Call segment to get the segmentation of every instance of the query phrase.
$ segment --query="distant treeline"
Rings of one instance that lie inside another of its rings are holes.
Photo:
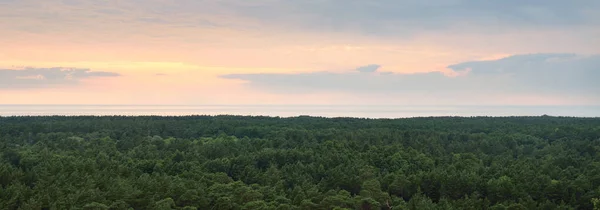
[[[299,209],[419,209],[512,209],[589,209],[600,208],[600,118],[539,117],[439,117],[395,119],[324,118],[307,116],[290,118],[237,116],[137,117],[112,116],[102,117],[83,116],[79,117],[51,116],[45,117],[0,117],[0,209],[189,209]]]

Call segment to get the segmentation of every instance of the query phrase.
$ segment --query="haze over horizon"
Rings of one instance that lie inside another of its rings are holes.
[[[567,1],[519,1],[485,2],[473,0],[440,0],[424,2],[412,0],[329,0],[301,1],[267,0],[246,1],[238,0],[182,0],[177,2],[160,0],[104,0],[0,0],[0,104],[134,104],[173,105],[221,104],[240,105],[247,104],[428,105],[438,106],[457,105],[600,105],[600,13],[600,1],[589,0]]]

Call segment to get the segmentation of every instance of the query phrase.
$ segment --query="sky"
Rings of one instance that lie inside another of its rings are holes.
[[[600,105],[600,10],[600,0],[549,0],[545,1],[523,0],[490,1],[470,0],[302,0],[177,0],[0,0],[0,104],[341,104],[363,105],[382,104],[405,105]]]

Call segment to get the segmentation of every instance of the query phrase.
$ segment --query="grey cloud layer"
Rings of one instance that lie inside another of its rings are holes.
[[[521,1],[517,0],[497,1],[465,0],[446,0],[428,1],[406,0],[378,0],[374,1],[352,0],[329,0],[327,1],[271,1],[266,5],[241,7],[236,12],[266,20],[284,20],[318,28],[343,27],[357,27],[367,30],[385,30],[382,25],[398,29],[405,28],[422,27],[433,28],[444,27],[456,22],[472,22],[476,21],[486,24],[493,24],[504,23],[512,25],[541,26],[548,26],[598,23],[592,14],[600,12],[600,3],[595,0],[564,1],[560,0],[536,1]],[[294,19],[300,16],[305,19]]]
[[[600,77],[600,55],[590,56],[579,56],[575,54],[530,54],[528,55],[517,55],[493,61],[482,61],[468,62],[449,66],[449,68],[458,71],[469,69],[471,74],[477,76],[509,76],[513,81],[518,83],[520,88],[527,89],[535,89],[559,92],[585,92],[600,95],[600,83],[598,80]]]
[[[56,67],[52,68],[30,68],[26,68],[17,70],[13,69],[0,69],[0,89],[9,89],[32,88],[40,88],[64,85],[71,85],[78,84],[81,79],[96,77],[113,77],[120,76],[118,73],[98,71],[94,72],[89,69]]]
[[[600,16],[600,1],[594,0],[581,0],[573,1],[555,0],[539,1],[517,0],[495,1],[467,0],[439,0],[431,1],[409,0],[322,0],[304,1],[270,0],[249,1],[241,0],[202,1],[192,0],[184,0],[175,5],[152,8],[167,13],[186,12],[190,13],[199,12],[213,13],[220,15],[231,15],[247,17],[270,23],[291,27],[309,28],[319,30],[361,30],[362,32],[374,34],[392,32],[411,32],[411,30],[424,29],[438,30],[450,27],[454,24],[467,22],[471,24],[478,23],[482,26],[489,25],[529,26],[540,27],[562,27],[576,25],[598,25]],[[153,4],[147,4],[150,8]]]
[[[600,56],[580,56],[572,54],[532,54],[528,55],[517,55],[497,60],[466,62],[448,66],[461,76],[448,76],[440,72],[436,72],[409,74],[403,74],[384,72],[374,72],[364,71],[359,68],[353,71],[343,73],[321,72],[293,74],[236,74],[222,75],[223,78],[244,80],[252,87],[282,93],[305,93],[323,91],[333,91],[363,94],[376,93],[385,93],[389,94],[402,93],[434,93],[443,95],[450,94],[520,94],[572,95],[598,97],[600,93]]]
[[[94,17],[109,17],[115,19],[121,19],[128,15],[143,23],[170,24],[192,27],[200,26],[242,27],[246,24],[233,24],[227,20],[233,17],[250,18],[267,25],[275,25],[279,27],[304,29],[344,31],[358,31],[369,34],[410,33],[419,30],[442,30],[455,24],[474,24],[479,27],[507,25],[513,28],[518,26],[531,27],[540,27],[599,26],[600,22],[600,0],[577,0],[573,1],[557,0],[536,1],[526,0],[485,1],[479,0],[433,0],[429,1],[413,0],[316,0],[299,1],[285,0],[257,0],[253,1],[241,0],[181,0],[177,1],[149,0],[139,0],[121,1],[117,4],[111,1],[67,0],[43,0],[59,2],[66,6],[85,8],[87,14],[95,12]],[[65,9],[61,12],[44,10],[40,5],[41,0],[24,0],[29,8],[39,7],[39,11],[26,13],[19,11],[16,15],[54,19],[62,18],[72,22],[78,19],[68,14],[71,8]],[[20,1],[0,0],[0,2],[8,2],[4,8],[26,8]],[[204,16],[212,16],[213,18],[200,18]]]

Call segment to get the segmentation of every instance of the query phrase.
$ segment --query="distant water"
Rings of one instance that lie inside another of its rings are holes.
[[[600,117],[600,106],[396,106],[382,105],[370,106],[358,105],[354,106],[332,105],[0,105],[0,116],[16,116],[77,115],[96,115],[100,116],[111,115],[122,115],[133,116],[152,115],[171,116],[194,115],[255,115],[289,117],[302,115],[334,117],[395,118],[434,116],[538,116],[543,115],[585,117]]]

